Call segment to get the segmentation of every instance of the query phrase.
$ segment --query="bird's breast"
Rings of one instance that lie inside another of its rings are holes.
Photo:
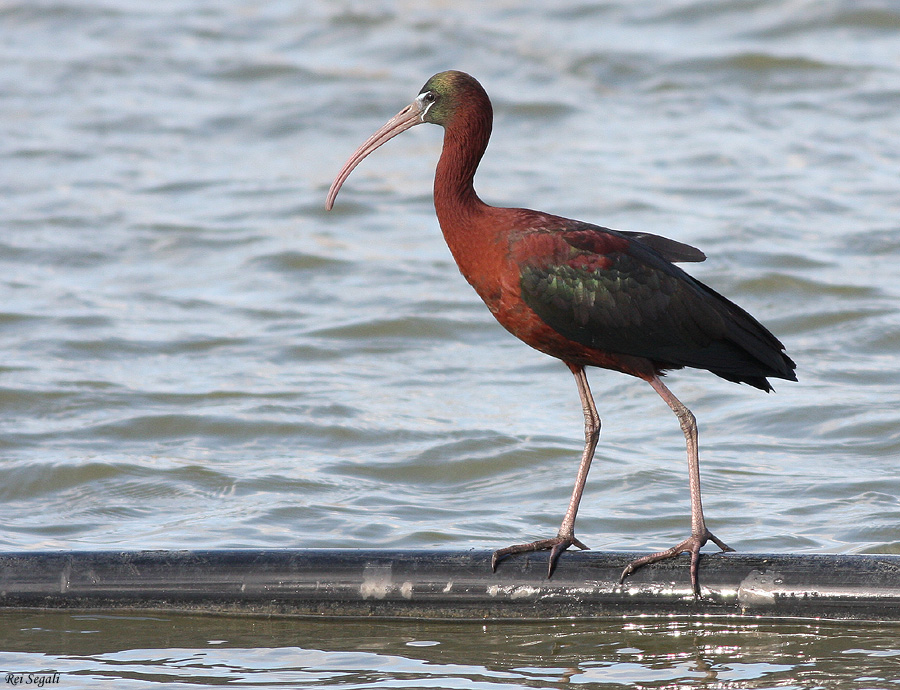
[[[479,224],[473,223],[466,228],[460,224],[450,227],[450,232],[442,225],[447,242],[462,274],[472,286],[501,325],[513,335],[536,350],[570,363],[596,366],[620,371],[644,378],[653,375],[653,365],[644,359],[600,351],[586,346],[565,336],[546,323],[525,301],[522,294],[522,269],[518,238],[515,232],[497,232],[498,223],[484,221]],[[606,260],[598,256],[595,261]]]

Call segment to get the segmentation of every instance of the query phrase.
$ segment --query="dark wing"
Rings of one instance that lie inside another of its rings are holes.
[[[649,245],[644,243],[639,234],[628,234],[570,221],[563,230],[537,229],[515,238],[513,250],[520,266],[520,282],[523,300],[544,322],[569,339],[605,352],[642,357],[652,361],[661,369],[688,367],[705,369],[731,381],[744,382],[769,391],[766,375],[794,380],[793,363],[783,352],[783,345],[748,313],[672,264],[665,255],[695,256],[693,248],[654,236]]]
[[[682,262],[703,262],[707,257],[700,249],[660,236],[648,233],[625,231],[614,231],[619,234],[638,241],[654,250],[666,260],[673,263]]]

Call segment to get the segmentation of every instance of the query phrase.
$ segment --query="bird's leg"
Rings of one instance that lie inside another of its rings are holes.
[[[621,584],[626,577],[642,566],[673,557],[685,552],[691,552],[690,576],[694,595],[699,596],[698,571],[700,549],[710,540],[724,552],[734,550],[713,535],[706,527],[701,500],[697,426],[695,417],[687,407],[677,399],[655,374],[649,382],[675,413],[678,418],[686,440],[688,461],[691,508],[691,536],[674,547],[635,560],[625,568],[620,579]]]
[[[567,363],[575,378],[582,404],[585,423],[585,445],[569,505],[556,537],[508,547],[495,551],[492,557],[492,570],[496,571],[497,563],[508,555],[549,549],[551,553],[549,558],[548,577],[551,576],[561,553],[572,545],[584,550],[590,549],[575,537],[574,528],[575,521],[590,467],[599,438],[601,422],[592,397],[584,368]]]

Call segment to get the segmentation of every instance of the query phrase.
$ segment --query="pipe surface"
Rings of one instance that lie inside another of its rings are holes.
[[[642,568],[620,585],[618,579],[624,566],[641,554],[618,552],[566,552],[550,580],[546,578],[547,554],[523,554],[500,561],[496,574],[490,571],[491,551],[329,549],[104,552],[25,552],[0,554],[0,609],[138,610],[332,617],[361,617],[481,620],[576,618],[631,615],[722,615],[900,621],[900,556],[864,555],[775,555],[730,553],[702,555],[700,566],[701,599],[692,595],[686,555]]]

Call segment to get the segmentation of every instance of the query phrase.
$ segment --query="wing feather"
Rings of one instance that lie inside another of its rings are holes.
[[[513,249],[520,267],[522,298],[543,321],[566,337],[588,347],[610,353],[644,357],[656,363],[662,369],[688,367],[706,369],[731,380],[743,381],[768,390],[767,375],[795,380],[792,361],[784,354],[782,344],[749,314],[672,264],[670,260],[697,261],[704,255],[697,249],[657,236],[638,233],[622,233],[595,226],[571,223],[562,229],[542,228],[517,237]]]

